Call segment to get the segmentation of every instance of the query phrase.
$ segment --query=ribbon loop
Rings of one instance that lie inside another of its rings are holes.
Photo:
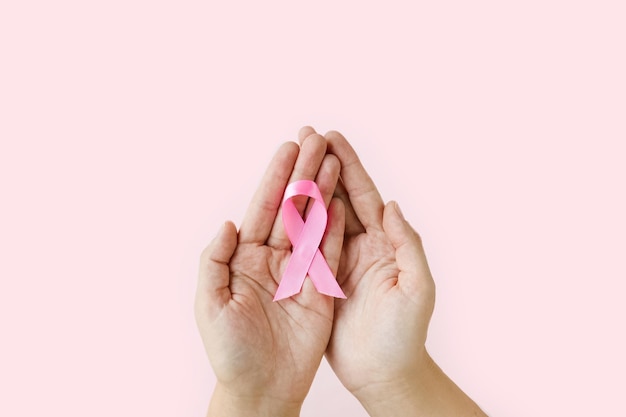
[[[319,248],[322,239],[327,225],[328,215],[320,190],[314,181],[302,180],[289,184],[286,189],[283,200],[283,222],[287,235],[293,246],[292,253],[274,298],[275,301],[290,297],[300,292],[305,279],[308,274],[317,291],[323,294],[339,298],[346,298]],[[291,198],[299,195],[304,195],[313,198],[313,204],[305,222],[298,212]]]

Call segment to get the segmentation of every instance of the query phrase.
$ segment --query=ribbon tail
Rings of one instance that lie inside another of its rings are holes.
[[[273,301],[277,301],[298,294],[301,290],[305,278],[307,273],[308,265],[292,255],[284,272],[280,283],[274,297]]]
[[[335,278],[330,268],[321,252],[318,250],[315,255],[309,269],[309,276],[315,287],[318,292],[330,296],[337,298],[347,298]]]
[[[297,294],[301,291],[302,285],[297,286],[291,285],[282,285],[282,281],[273,299],[274,302],[287,298],[291,297]],[[293,284],[293,281],[290,282]]]
[[[298,294],[301,290],[308,271],[317,252],[316,248],[319,243],[309,241],[305,240],[299,240],[294,247],[291,257],[284,272],[278,288],[275,294],[274,301],[277,301]],[[301,232],[301,236],[307,236],[308,231],[306,225]]]

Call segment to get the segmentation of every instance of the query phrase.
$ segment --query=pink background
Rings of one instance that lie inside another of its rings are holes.
[[[623,1],[495,1],[385,2],[385,7],[363,2],[48,1],[2,1],[0,14],[0,416],[203,416],[215,381],[193,322],[192,305],[199,253],[225,218],[240,223],[246,206],[272,154],[282,141],[295,139],[298,127],[310,123],[322,131],[338,128],[351,140],[386,200],[396,199],[423,236],[439,292],[428,343],[431,353],[449,375],[492,416],[625,415],[624,395],[625,353],[626,143],[626,12]],[[343,388],[324,361],[302,411],[303,416],[365,416],[358,403]]]

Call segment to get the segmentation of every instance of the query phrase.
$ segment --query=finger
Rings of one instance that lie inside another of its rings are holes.
[[[399,271],[398,280],[398,284],[408,294],[415,296],[434,296],[434,283],[427,262],[420,236],[404,218],[398,204],[392,201],[385,206],[384,213],[383,225],[385,233],[396,250],[396,261]]]
[[[314,180],[317,176],[318,172],[326,154],[327,145],[325,140],[321,135],[313,134],[306,138],[303,142],[300,149],[300,153],[292,174],[288,183],[300,180]],[[303,198],[294,202],[300,214],[304,213],[307,198]]]
[[[214,317],[219,310],[227,303],[231,296],[229,288],[230,275],[229,264],[231,258],[237,246],[237,231],[235,225],[231,222],[226,222],[222,227],[218,234],[203,252],[201,256],[198,283],[196,294],[196,317],[199,322]]]
[[[302,145],[296,162],[288,182],[289,183],[299,180],[314,180],[316,177],[326,153],[326,141],[321,135],[312,135],[305,140]],[[272,228],[266,245],[279,249],[285,249],[290,247],[290,242],[285,232],[281,215],[283,210],[279,209],[278,214],[274,216]],[[301,215],[306,205],[307,199],[295,197],[294,204]],[[282,186],[281,197],[286,185]],[[278,204],[282,203],[279,197]]]
[[[316,134],[316,132],[314,128],[310,126],[303,126],[299,131],[298,136],[298,140],[301,145],[305,139],[309,136],[315,134]]]
[[[332,131],[325,135],[328,142],[328,146],[329,152],[335,154],[339,159],[342,167],[341,172],[341,177],[354,211],[360,222],[366,229],[371,228],[382,228],[382,217],[384,204],[380,195],[375,185],[361,163],[356,153],[352,147],[340,133]]]
[[[345,208],[345,236],[352,236],[360,234],[365,232],[365,229],[359,220],[350,201],[350,199],[342,180],[339,178],[335,189],[334,196],[342,200]]]
[[[341,253],[342,249],[345,223],[345,213],[344,206],[341,200],[337,198],[333,198],[329,204],[328,213],[328,220],[326,233],[320,245],[320,249],[326,260],[331,270],[335,276],[337,275]]]
[[[332,190],[330,194],[326,193],[327,188],[324,180],[328,178],[325,174],[321,172],[325,161],[323,161],[320,168],[320,172],[316,178],[316,182],[317,182],[323,196],[326,207],[328,207],[329,202],[332,197]],[[301,146],[307,138],[312,135],[316,135],[317,133],[313,127],[309,126],[305,126],[300,129],[298,135],[298,139]],[[312,206],[310,200],[309,201],[305,210],[307,216]],[[337,170],[337,174],[335,179],[331,180],[336,184],[339,174],[339,170]]]
[[[324,157],[315,181],[323,198],[326,208],[328,208],[336,187],[341,167],[338,159],[335,155],[327,154]],[[305,212],[305,217],[307,216],[313,206],[313,200],[310,199]]]
[[[276,153],[266,171],[245,215],[240,231],[239,238],[241,243],[252,243],[263,244],[268,238],[273,226],[281,201],[283,193],[299,154],[299,146],[293,142],[287,142],[282,145]]]
[[[340,198],[343,202],[345,209],[345,235],[351,236],[365,232],[365,229],[358,219],[355,213],[344,185],[340,178],[337,183],[334,195]],[[309,136],[316,133],[315,129],[310,126],[305,126],[300,129],[298,136],[300,145]]]

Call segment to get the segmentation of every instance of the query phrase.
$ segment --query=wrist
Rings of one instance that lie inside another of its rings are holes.
[[[233,392],[218,382],[213,393],[210,403],[207,417],[294,417],[299,416],[302,405],[302,402],[292,402],[283,400],[262,394],[254,395],[246,395]]]
[[[394,370],[388,369],[375,380],[351,392],[359,401],[367,411],[370,416],[383,416],[387,417],[406,416],[408,411],[419,410],[420,394],[423,385],[427,383],[429,369],[434,363],[426,351],[422,349],[415,359],[410,365]],[[422,414],[411,413],[409,414],[417,416]]]
[[[397,375],[386,381],[368,385],[353,393],[372,417],[403,417],[409,415],[418,417],[423,416],[485,416],[478,406],[451,380],[447,376],[424,350],[419,362],[407,368],[407,372],[401,375]]]

